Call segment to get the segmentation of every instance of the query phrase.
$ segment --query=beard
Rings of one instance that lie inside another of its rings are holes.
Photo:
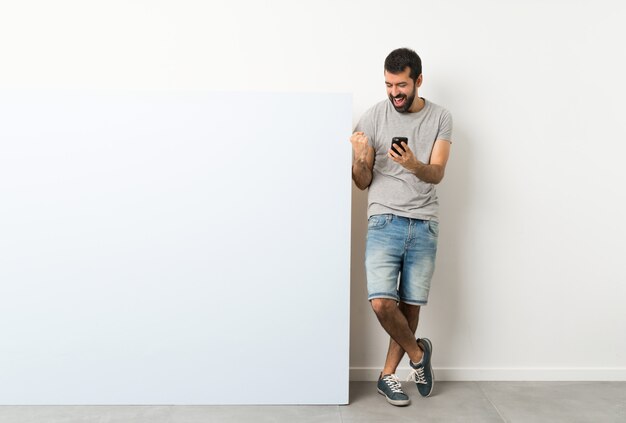
[[[389,96],[390,101],[397,112],[402,113],[407,113],[412,105],[415,99],[416,95],[416,87],[414,87],[413,93],[409,96],[404,94],[400,94],[394,97],[390,95]],[[396,106],[394,99],[400,100],[404,98],[404,102],[401,106]]]

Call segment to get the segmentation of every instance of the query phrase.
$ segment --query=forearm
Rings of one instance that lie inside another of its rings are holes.
[[[352,167],[352,177],[357,187],[362,190],[366,189],[370,184],[372,180],[372,172],[367,163],[363,158],[362,160],[354,160]]]
[[[434,184],[440,183],[444,176],[444,167],[440,165],[432,164],[428,165],[417,161],[409,170],[418,178],[424,182]]]

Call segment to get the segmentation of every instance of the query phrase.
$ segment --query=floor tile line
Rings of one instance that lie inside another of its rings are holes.
[[[477,381],[473,382],[476,384],[483,395],[495,410],[504,423],[507,423],[507,420],[499,409],[489,396],[488,396],[486,392],[481,385],[481,383]]]

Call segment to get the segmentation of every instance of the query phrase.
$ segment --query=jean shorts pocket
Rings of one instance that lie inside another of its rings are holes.
[[[380,229],[386,226],[389,220],[389,216],[387,215],[372,215],[368,220],[368,229]]]
[[[439,226],[438,222],[431,220],[428,221],[428,226],[430,234],[436,237],[438,237],[439,231]]]

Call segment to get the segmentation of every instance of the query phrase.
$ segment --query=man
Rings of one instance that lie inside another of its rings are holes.
[[[426,305],[435,263],[438,233],[438,201],[435,187],[443,178],[451,143],[452,121],[450,113],[443,108],[419,96],[418,91],[423,81],[421,60],[413,50],[403,48],[392,51],[385,60],[384,73],[388,99],[376,104],[363,115],[350,139],[353,150],[352,176],[357,187],[362,190],[368,188],[368,229],[365,260],[369,301],[381,325],[390,336],[390,342],[383,370],[378,381],[378,392],[386,396],[388,403],[399,406],[409,405],[410,400],[403,390],[395,372],[406,351],[412,370],[410,377],[415,381],[421,396],[429,396],[433,390],[434,378],[431,364],[432,344],[428,338],[415,339],[421,305]],[[405,137],[398,147],[391,148],[393,137]]]

